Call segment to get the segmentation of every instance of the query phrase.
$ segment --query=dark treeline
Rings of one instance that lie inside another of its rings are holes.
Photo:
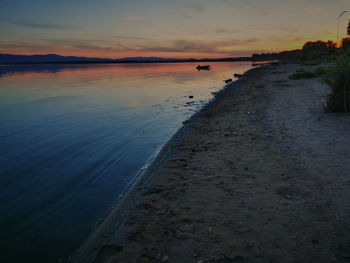
[[[255,61],[269,61],[273,60],[286,61],[290,62],[293,61],[297,61],[300,59],[301,55],[301,50],[294,50],[292,51],[285,51],[277,53],[271,53],[253,54],[252,56],[252,60]]]
[[[322,41],[308,42],[303,46],[301,54],[301,60],[325,60],[332,61],[340,56],[348,56],[350,53],[349,54],[350,48],[350,38],[345,38],[341,41],[340,46],[341,47],[336,47],[338,46],[336,42],[330,41],[326,41],[328,42]]]
[[[347,29],[347,33],[349,37],[342,39],[340,43],[336,43],[332,41],[312,41],[305,43],[300,52],[299,63],[304,66],[311,65],[321,65],[320,67],[312,69],[314,71],[307,71],[304,69],[300,69],[289,78],[294,79],[318,77],[321,77],[322,81],[326,83],[330,86],[331,90],[327,97],[324,105],[327,112],[350,112],[350,21]]]
[[[342,55],[346,56],[350,55],[350,38],[344,38],[341,42],[338,48],[336,43],[332,41],[322,41],[320,40],[312,42],[312,41],[305,43],[301,50],[300,49],[289,51],[285,51],[277,53],[272,53],[252,54],[252,61],[261,61],[278,60],[282,62],[288,62],[311,61],[319,60],[326,61],[332,61]]]

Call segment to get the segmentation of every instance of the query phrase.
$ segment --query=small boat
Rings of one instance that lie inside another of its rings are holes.
[[[209,65],[201,65],[203,66],[199,65],[195,68],[198,70],[210,70],[211,68],[211,66]]]

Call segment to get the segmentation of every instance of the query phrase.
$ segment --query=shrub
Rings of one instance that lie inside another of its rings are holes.
[[[303,70],[302,68],[301,70],[297,70],[294,74],[289,77],[291,79],[296,80],[304,78],[314,78],[317,76],[312,72]]]
[[[327,70],[326,69],[322,67],[319,67],[314,70],[314,74],[318,77],[320,77],[327,73]]]
[[[334,66],[330,68],[323,78],[324,82],[328,84],[331,88],[331,93],[327,97],[327,111],[336,112],[349,112],[350,108],[350,57],[343,57],[338,59]]]
[[[298,70],[288,78],[295,80],[306,78],[314,78],[319,77],[326,73],[326,70],[324,68],[320,67],[316,69],[313,72],[309,71],[305,71],[304,69],[300,69]]]
[[[324,61],[326,60],[319,59],[315,59],[317,60],[302,60],[298,63],[302,66],[311,66],[318,65],[326,62]]]

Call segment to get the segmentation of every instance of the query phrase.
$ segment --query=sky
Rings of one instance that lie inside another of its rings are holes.
[[[0,0],[0,53],[17,54],[53,54],[111,58],[136,57],[201,58],[249,56],[254,53],[282,51],[300,48],[308,40],[336,40],[337,30],[337,16],[344,10],[350,10],[350,0]],[[347,22],[350,17],[350,11],[340,20],[341,36],[345,36]]]

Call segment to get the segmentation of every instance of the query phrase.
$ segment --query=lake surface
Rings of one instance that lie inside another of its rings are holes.
[[[242,73],[251,68],[251,63],[247,62],[210,63],[214,68],[209,71],[196,71],[196,63],[121,64],[81,65],[48,65],[0,66],[0,262],[58,262],[74,252],[96,228],[117,203],[133,182],[142,169],[181,126],[183,122],[205,105],[224,84],[223,79],[232,78],[232,73]]]

